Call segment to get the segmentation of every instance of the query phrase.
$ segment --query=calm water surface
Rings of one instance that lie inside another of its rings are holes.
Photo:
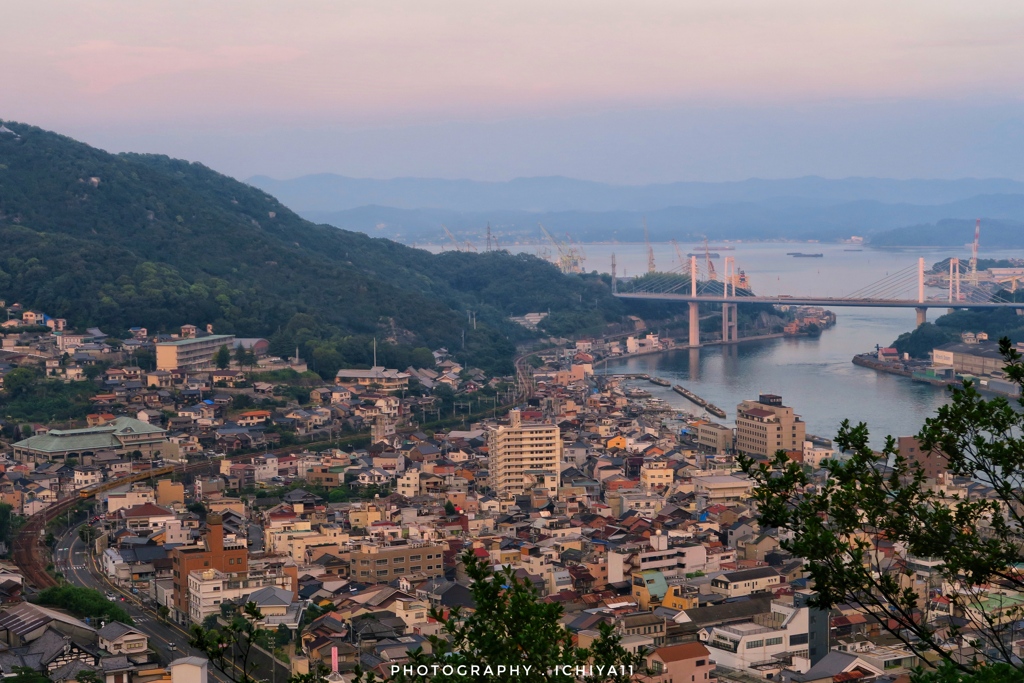
[[[777,393],[805,419],[810,433],[833,439],[843,418],[869,423],[873,445],[880,446],[886,435],[913,435],[947,398],[945,390],[852,365],[851,358],[858,353],[873,350],[876,344],[887,345],[915,325],[914,309],[880,309],[836,308],[837,325],[817,338],[780,339],[746,343],[729,347],[712,346],[693,351],[687,349],[608,363],[608,372],[652,373],[683,385],[727,411],[726,423],[733,421],[737,402],[765,393]],[[951,254],[967,258],[968,249],[918,249],[845,251],[851,245],[787,244],[735,244],[735,250],[720,250],[716,265],[721,272],[724,256],[734,256],[738,267],[745,270],[756,293],[841,297],[915,263],[924,256],[927,267]],[[646,271],[647,256],[644,244],[586,245],[586,269],[610,272],[611,253],[615,253],[619,275],[633,275]],[[692,410],[698,408],[670,390],[643,382],[644,388],[678,408]],[[654,245],[658,270],[671,270],[679,265],[672,244]],[[1023,251],[986,252],[983,247],[981,257],[1022,257]],[[794,251],[825,254],[823,258],[792,258],[785,254]],[[916,283],[911,283],[899,298],[916,298]],[[523,245],[512,249],[534,253],[536,246]],[[695,245],[681,244],[683,253],[698,251]],[[945,312],[942,308],[929,311],[931,321]]]

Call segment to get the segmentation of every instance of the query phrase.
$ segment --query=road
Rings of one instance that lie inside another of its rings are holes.
[[[190,634],[179,625],[163,620],[137,596],[105,580],[84,543],[80,540],[77,526],[71,529],[60,539],[55,552],[54,561],[57,567],[72,584],[118,595],[118,604],[126,610],[135,622],[135,626],[149,637],[149,645],[165,663],[184,656],[195,656],[207,659],[205,654],[189,645]],[[286,681],[290,674],[289,667],[278,662],[267,682]],[[270,658],[261,652],[254,651],[254,656],[259,665],[256,675],[271,673]],[[231,679],[211,665],[208,669],[209,678],[217,683],[234,683]]]

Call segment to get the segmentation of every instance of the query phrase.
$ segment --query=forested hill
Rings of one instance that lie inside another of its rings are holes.
[[[619,318],[623,309],[599,277],[564,276],[553,266],[532,256],[496,252],[483,254],[450,253],[434,255],[392,242],[305,221],[266,193],[197,164],[156,155],[110,154],[62,136],[23,124],[6,122],[0,141],[0,298],[38,309],[78,327],[97,325],[115,334],[135,325],[170,331],[184,323],[213,324],[216,331],[271,338],[275,353],[289,353],[298,343],[320,373],[329,376],[337,367],[368,363],[371,338],[382,339],[381,360],[395,366],[409,359],[414,348],[445,346],[461,351],[465,333],[465,361],[490,369],[508,369],[515,340],[526,333],[506,316],[550,309],[552,330],[563,333]],[[466,324],[468,310],[476,311],[476,329]]]

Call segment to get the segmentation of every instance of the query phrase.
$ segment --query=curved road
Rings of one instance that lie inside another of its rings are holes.
[[[187,630],[172,622],[163,620],[134,594],[110,583],[105,579],[78,534],[79,525],[72,528],[59,539],[54,555],[54,560],[57,570],[63,572],[68,581],[73,584],[117,595],[121,606],[126,610],[135,622],[135,627],[149,637],[150,648],[157,652],[163,661],[172,661],[178,657],[195,656],[206,659],[206,655],[188,644],[190,636]],[[263,653],[254,650],[254,657],[258,663],[256,675],[272,673],[266,680],[270,683],[287,681],[291,670],[285,665],[277,661],[275,670],[271,673],[270,658]],[[219,683],[232,683],[234,682],[210,664],[208,671],[210,679]]]

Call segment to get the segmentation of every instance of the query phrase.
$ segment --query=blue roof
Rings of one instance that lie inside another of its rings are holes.
[[[214,403],[214,401],[210,399],[206,399],[202,402],[208,405],[213,405]]]

